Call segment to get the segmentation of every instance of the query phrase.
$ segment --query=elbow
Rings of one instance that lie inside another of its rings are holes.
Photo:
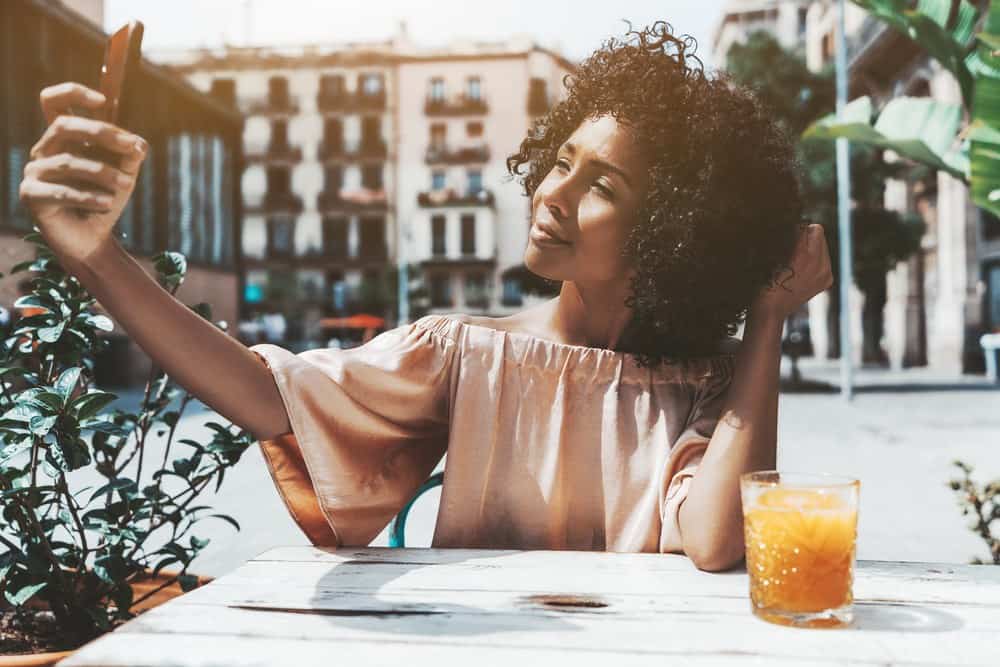
[[[700,570],[708,572],[723,572],[734,568],[741,564],[744,558],[744,550],[742,540],[739,544],[707,545],[684,545],[685,553],[696,567]]]

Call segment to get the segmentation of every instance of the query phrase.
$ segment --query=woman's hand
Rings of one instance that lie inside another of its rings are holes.
[[[817,294],[831,287],[833,283],[830,255],[823,228],[817,224],[810,224],[802,232],[790,262],[790,267],[774,285],[763,290],[751,306],[750,312],[753,317],[761,316],[773,318],[780,321],[788,317],[804,303]]]
[[[148,144],[140,137],[108,123],[70,114],[71,109],[96,110],[106,102],[101,93],[75,83],[62,83],[44,89],[40,95],[42,109],[49,126],[31,151],[20,188],[20,199],[32,214],[45,240],[64,264],[83,263],[112,238],[112,230],[134,189],[137,175],[148,150]],[[98,153],[117,164],[97,158]]]

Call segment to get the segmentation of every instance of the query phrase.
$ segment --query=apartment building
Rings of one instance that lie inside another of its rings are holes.
[[[523,304],[518,268],[522,263],[529,230],[529,205],[518,184],[507,177],[506,156],[516,151],[534,118],[546,112],[562,90],[562,78],[573,66],[563,58],[524,39],[494,44],[457,44],[443,50],[401,53],[398,68],[399,93],[398,210],[403,226],[399,261],[417,268],[429,301],[423,305],[433,312],[458,311],[498,315],[512,313]]]
[[[290,341],[316,340],[321,318],[366,312],[384,317],[391,323],[430,311],[460,310],[485,314],[507,314],[521,305],[520,282],[510,271],[520,266],[528,230],[528,208],[518,186],[506,178],[505,157],[516,149],[535,117],[546,111],[562,91],[562,76],[573,68],[567,60],[524,39],[489,44],[461,42],[433,49],[412,44],[403,30],[388,42],[294,48],[235,48],[159,55],[197,87],[238,108],[246,117],[243,145],[246,158],[242,177],[244,212],[242,247],[246,260],[244,314],[280,311],[288,317]],[[398,288],[400,268],[410,275],[401,300]]]

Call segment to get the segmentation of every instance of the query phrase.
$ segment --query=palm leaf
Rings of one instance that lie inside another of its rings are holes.
[[[804,139],[834,139],[843,137],[851,141],[894,151],[901,156],[945,172],[964,180],[967,176],[962,154],[954,148],[955,138],[961,121],[962,109],[959,105],[941,103],[929,98],[914,98],[904,97],[891,100],[885,107],[873,126],[870,122],[872,106],[870,98],[863,97],[853,101],[845,107],[843,121],[833,114],[817,121],[803,135]]]
[[[980,63],[975,72],[975,93],[972,109],[972,127],[969,136],[971,142],[970,157],[971,164],[970,168],[972,197],[976,205],[1000,217],[1000,51],[995,47],[1000,41],[1000,1],[994,0],[990,5],[982,32],[976,36],[978,41],[977,53]]]

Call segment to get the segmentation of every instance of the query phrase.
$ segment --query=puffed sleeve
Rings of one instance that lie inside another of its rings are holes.
[[[661,553],[683,553],[683,545],[679,523],[679,510],[688,493],[692,479],[700,463],[721,415],[727,392],[732,379],[733,367],[733,355],[726,355],[704,360],[709,369],[694,386],[694,397],[689,415],[684,428],[671,449],[667,471],[663,478],[665,482],[661,495],[661,515],[662,519],[659,549]]]
[[[349,350],[321,349],[295,354],[275,345],[256,345],[251,348],[271,370],[289,418],[291,432],[260,443],[269,469],[288,511],[313,544],[325,546],[364,546],[376,537],[438,465],[447,448],[453,341],[418,323],[381,334],[363,346]]]

